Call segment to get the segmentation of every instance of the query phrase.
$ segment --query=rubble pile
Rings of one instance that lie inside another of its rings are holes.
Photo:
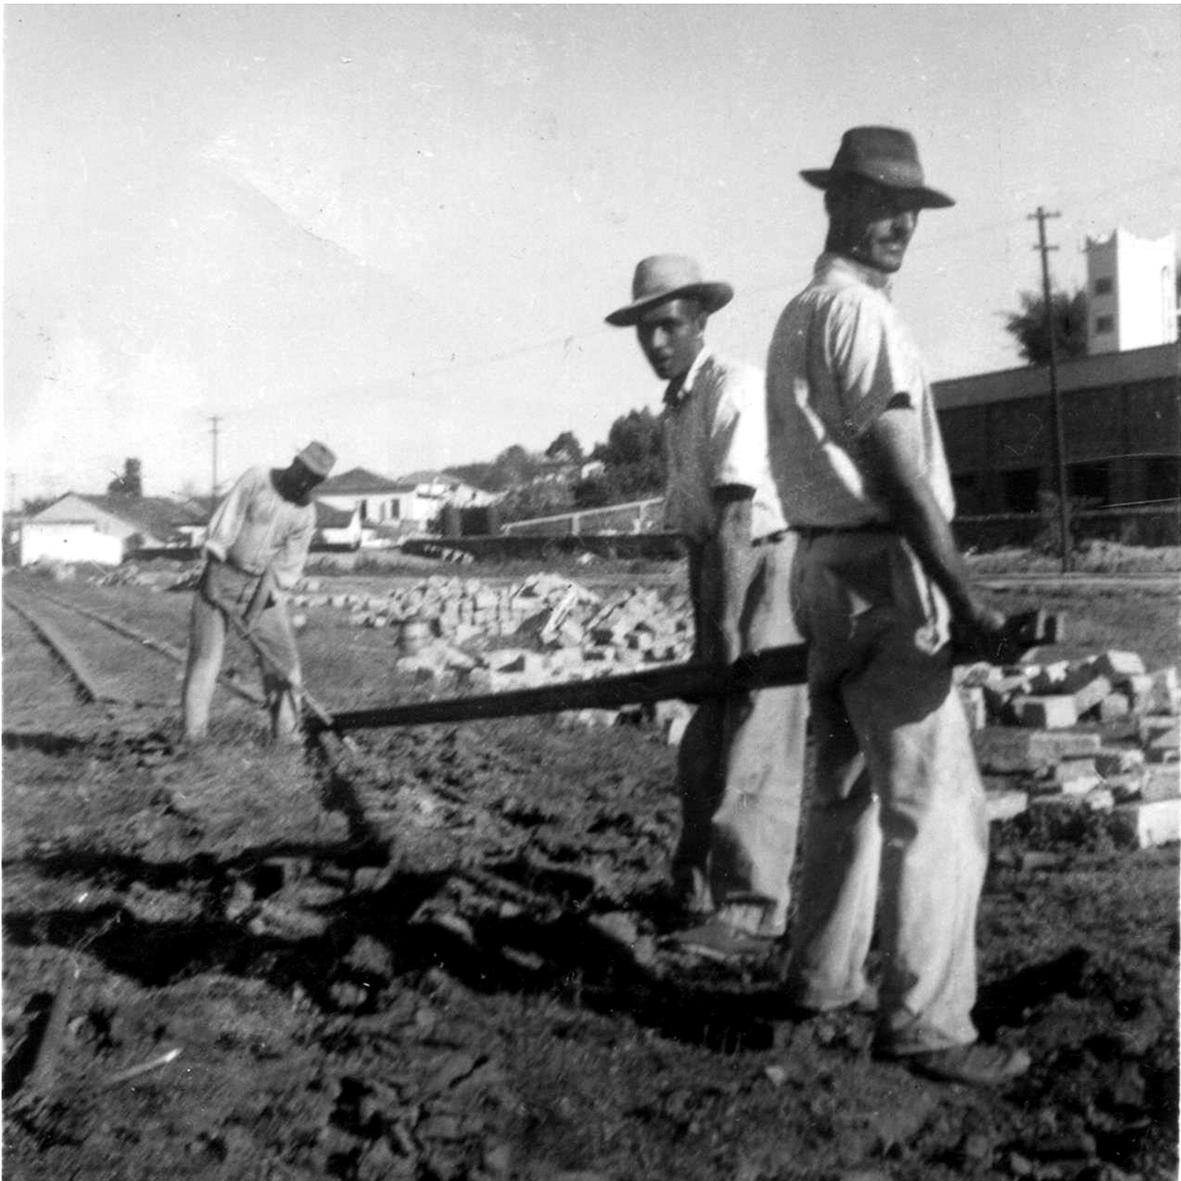
[[[327,593],[319,579],[304,579],[291,599],[296,610],[326,608],[347,612],[349,624],[360,627],[400,629],[403,639],[426,628],[428,642],[421,647],[404,642],[398,667],[427,679],[452,679],[474,693],[490,693],[613,674],[690,659],[693,641],[687,597],[682,590],[666,596],[651,588],[628,588],[605,597],[557,575],[538,573],[510,586],[493,586],[476,579],[447,578],[436,575],[408,588],[395,588],[385,594]],[[629,711],[589,710],[578,713],[579,720],[592,724],[612,724]]]
[[[1049,830],[1069,828],[1083,814],[1102,814],[1107,832],[1117,843],[1146,847],[1181,839],[1181,777],[1178,756],[1181,698],[1176,667],[1148,672],[1139,654],[1113,650],[1078,660],[1008,666],[978,664],[957,670],[960,693],[974,731],[974,742],[986,785],[990,819],[1008,819],[1028,811]]]

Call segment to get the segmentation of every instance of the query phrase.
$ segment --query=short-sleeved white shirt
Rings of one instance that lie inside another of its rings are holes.
[[[665,509],[666,527],[699,544],[713,535],[717,518],[713,490],[726,485],[742,485],[753,489],[752,516],[752,541],[787,528],[771,476],[767,445],[764,374],[755,366],[729,361],[703,348],[692,365],[678,394],[667,401],[662,415],[667,478]]]
[[[937,503],[949,521],[954,513],[954,498],[930,385],[917,346],[889,298],[887,276],[837,255],[821,255],[811,283],[787,305],[779,320],[770,346],[767,374],[767,418],[771,467],[784,512],[795,524],[846,528],[890,519],[888,505],[874,487],[874,474],[861,445],[867,427],[896,399],[904,395],[913,410],[921,463]]]

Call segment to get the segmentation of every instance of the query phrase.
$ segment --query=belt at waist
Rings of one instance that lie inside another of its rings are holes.
[[[897,529],[893,525],[883,522],[868,522],[860,525],[846,526],[824,526],[792,525],[791,530],[799,534],[807,540],[813,540],[820,537],[831,535],[877,534],[897,533]]]
[[[777,543],[781,541],[787,537],[788,530],[779,530],[774,532],[753,540],[751,543],[752,548],[755,548]]]

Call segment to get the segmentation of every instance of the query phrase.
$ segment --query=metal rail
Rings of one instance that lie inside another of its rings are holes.
[[[127,699],[121,695],[106,691],[102,685],[102,679],[98,676],[73,644],[56,626],[24,604],[20,603],[9,593],[4,593],[3,600],[14,612],[24,620],[50,651],[68,671],[85,700],[96,703],[128,704]]]
[[[83,606],[48,595],[42,594],[44,599],[66,609],[73,611],[103,625],[121,635],[137,642],[180,664],[184,664],[187,658],[185,652],[119,621],[110,618]],[[233,693],[255,705],[262,705],[264,700],[261,694],[238,684],[223,674],[219,676],[219,683]]]

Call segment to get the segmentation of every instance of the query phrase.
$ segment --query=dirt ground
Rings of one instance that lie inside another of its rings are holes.
[[[82,656],[131,702],[86,705],[22,618],[4,607],[3,906],[4,1176],[33,1179],[243,1178],[439,1181],[852,1181],[1031,1178],[1035,1181],[1159,1181],[1177,1176],[1178,850],[1127,851],[1096,828],[1057,841],[1017,819],[993,827],[992,861],[981,911],[979,1026],[988,1037],[1029,1047],[1033,1070],[1002,1094],[924,1081],[870,1056],[871,1018],[851,1013],[800,1021],[783,1006],[776,959],[743,970],[702,963],[666,950],[659,888],[678,823],[671,783],[675,753],[652,724],[593,728],[556,717],[366,732],[336,766],[312,753],[266,747],[257,708],[219,692],[212,743],[194,753],[179,749],[177,665],[49,602],[39,590],[83,604],[183,649],[189,594],[36,582],[18,574],[4,582],[70,634]],[[1035,605],[1067,610],[1071,634],[1063,655],[1115,646],[1140,651],[1152,667],[1177,662],[1175,587],[1055,590],[1003,587],[991,592],[1002,610]],[[361,708],[432,691],[393,671],[394,637],[313,611],[301,639],[307,684],[330,709]],[[39,1058],[56,996],[64,994],[56,1059]],[[250,657],[234,646],[227,661],[247,686],[257,683]]]

